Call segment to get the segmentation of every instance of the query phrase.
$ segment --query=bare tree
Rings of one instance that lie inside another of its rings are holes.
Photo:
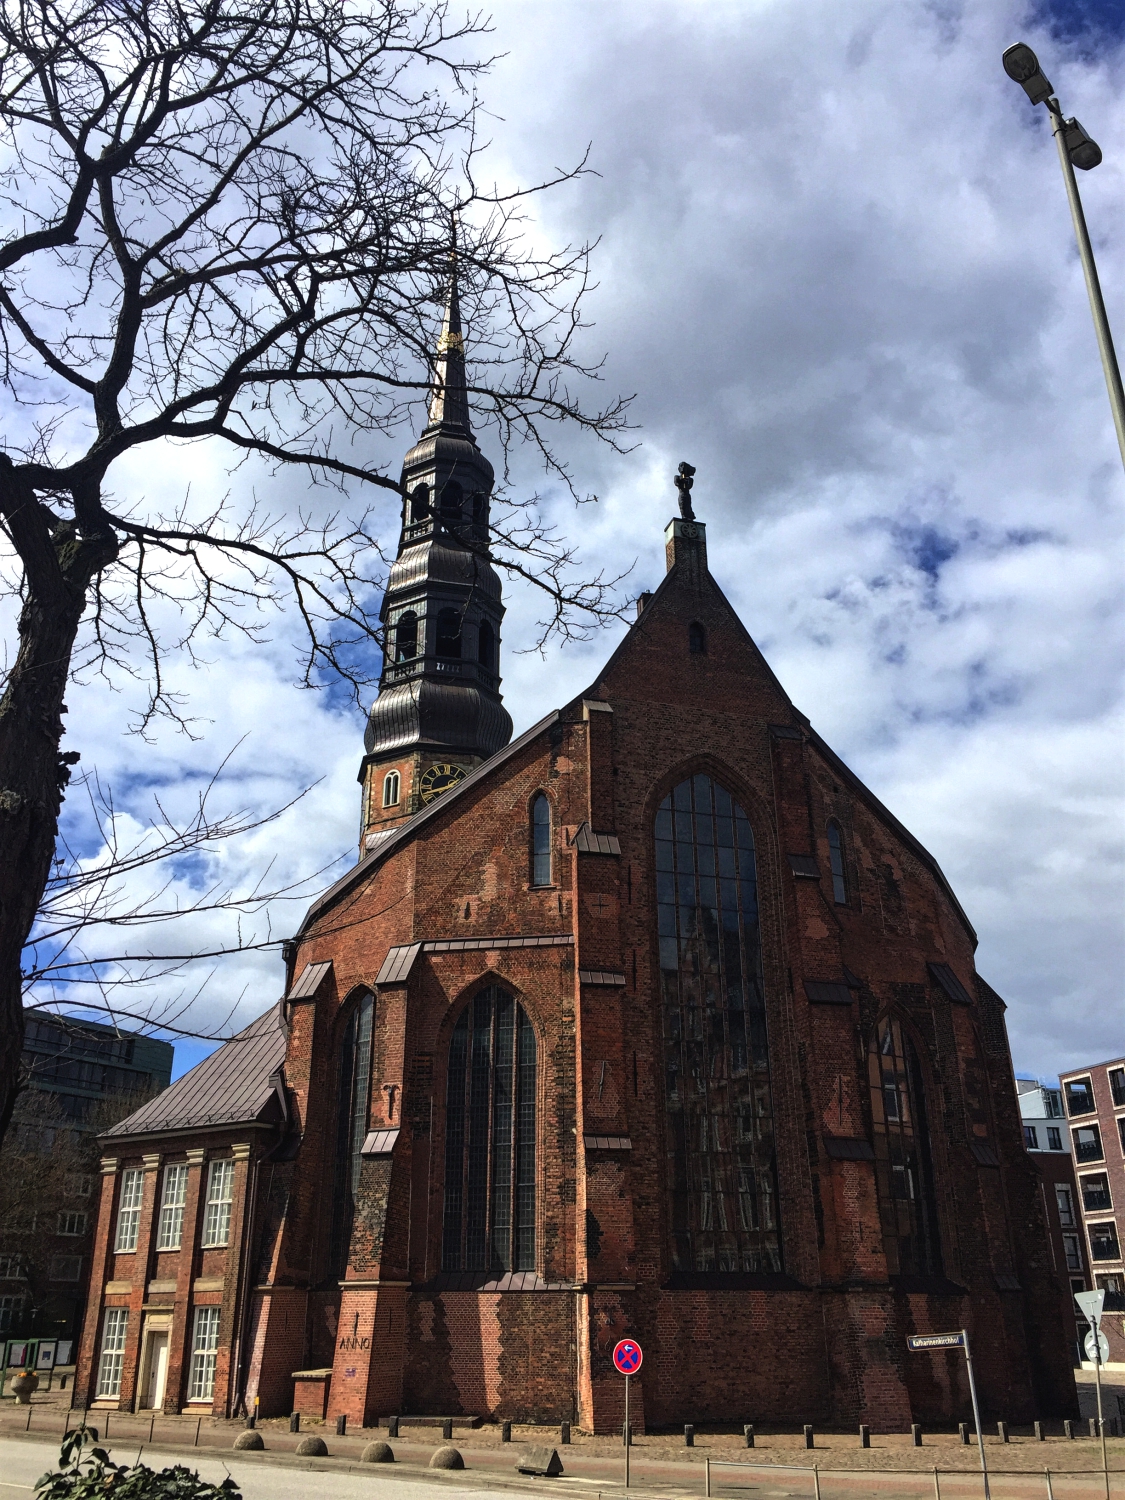
[[[436,308],[447,284],[455,222],[459,276],[473,331],[473,403],[505,441],[530,440],[548,467],[568,478],[552,444],[553,423],[575,424],[614,444],[625,427],[622,401],[587,411],[578,392],[595,373],[574,352],[588,272],[586,247],[536,255],[519,236],[526,195],[478,187],[475,84],[487,61],[469,54],[487,30],[477,17],[454,23],[443,0],[0,0],[0,124],[8,230],[0,248],[0,370],[14,405],[0,468],[0,516],[19,607],[18,639],[0,708],[0,1131],[10,1118],[20,1037],[20,956],[50,876],[61,800],[76,752],[60,753],[67,676],[78,669],[137,671],[142,647],[152,690],[143,717],[184,714],[165,678],[169,651],[190,652],[210,633],[263,631],[270,609],[295,610],[304,626],[306,683],[342,675],[357,685],[356,647],[376,638],[381,561],[364,495],[397,506],[400,486],[380,456],[428,385]],[[141,446],[205,441],[342,493],[333,511],[315,493],[296,515],[187,499],[168,515],[106,489],[112,464]],[[512,505],[495,527],[495,559],[544,588],[549,629],[573,633],[615,609],[605,578],[576,575],[569,550],[531,512]]]

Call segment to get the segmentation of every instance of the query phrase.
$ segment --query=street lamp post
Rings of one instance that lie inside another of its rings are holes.
[[[1074,168],[1090,170],[1101,162],[1103,154],[1076,119],[1066,119],[1034,52],[1025,43],[1017,43],[1005,50],[1002,60],[1007,75],[1023,87],[1033,105],[1043,103],[1048,109],[1057,146],[1085,279],[1122,460],[1125,466],[1125,396],[1076,179]]]

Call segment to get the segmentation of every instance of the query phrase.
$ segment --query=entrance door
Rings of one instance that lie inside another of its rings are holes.
[[[149,1344],[148,1381],[144,1405],[149,1408],[158,1409],[163,1406],[167,1369],[169,1336],[167,1332],[155,1332],[151,1335]]]

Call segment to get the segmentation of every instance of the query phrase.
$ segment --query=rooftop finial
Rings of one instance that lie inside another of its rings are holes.
[[[695,467],[686,462],[680,462],[674,480],[675,485],[679,493],[679,503],[681,518],[685,521],[694,521],[695,517],[690,494],[694,481]]]
[[[459,427],[471,434],[465,377],[464,349],[459,300],[456,241],[456,228],[454,224],[449,288],[441,333],[439,337],[429,412],[429,427]]]

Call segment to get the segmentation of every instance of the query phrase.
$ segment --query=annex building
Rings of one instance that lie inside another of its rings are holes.
[[[625,1334],[646,1351],[632,1410],[649,1426],[694,1420],[864,1422],[883,1428],[966,1418],[970,1401],[959,1351],[907,1354],[908,1333],[969,1329],[984,1412],[1017,1421],[1077,1414],[1064,1311],[1070,1287],[1051,1261],[1036,1176],[1025,1155],[1001,999],[974,970],[975,932],[934,859],[827,746],[787,696],[708,570],[706,536],[681,473],[681,512],[667,527],[667,573],[590,687],[514,740],[500,695],[501,591],[486,550],[492,470],[472,436],[455,291],[444,325],[428,426],[405,460],[401,541],[383,604],[388,646],[363,758],[360,861],[313,905],[286,953],[285,994],[242,1034],[106,1134],[91,1297],[77,1378],[78,1400],[111,1407],[345,1414],[353,1425],[398,1412],[566,1420],[603,1432],[621,1425],[624,1389],[609,1356]]]

